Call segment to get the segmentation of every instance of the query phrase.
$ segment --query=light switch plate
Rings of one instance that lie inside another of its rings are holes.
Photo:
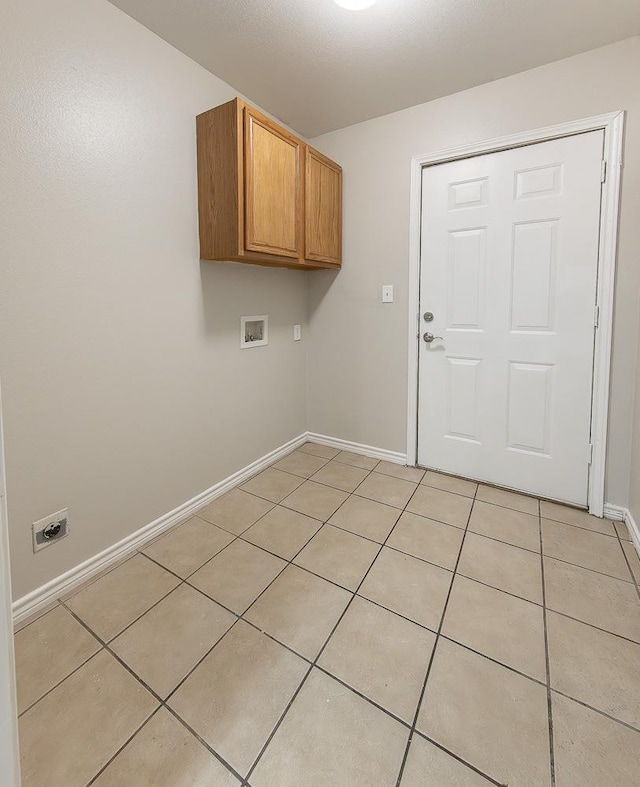
[[[300,341],[301,337],[301,325],[299,324],[295,324],[294,327],[294,341]]]
[[[382,285],[382,303],[393,303],[394,299],[393,285]]]

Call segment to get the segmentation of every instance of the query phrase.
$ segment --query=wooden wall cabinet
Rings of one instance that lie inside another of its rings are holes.
[[[305,177],[305,256],[307,260],[340,265],[342,252],[342,170],[337,164],[308,146],[306,152]]]
[[[240,99],[234,100],[197,116],[197,137],[200,257],[206,260],[232,260],[264,265],[302,269],[336,268],[341,266],[342,170],[338,165]]]

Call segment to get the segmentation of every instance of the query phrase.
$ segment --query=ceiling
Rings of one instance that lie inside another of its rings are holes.
[[[114,4],[307,138],[535,67],[640,33],[640,0],[399,0],[381,0],[365,11],[347,11],[330,0],[110,0]]]

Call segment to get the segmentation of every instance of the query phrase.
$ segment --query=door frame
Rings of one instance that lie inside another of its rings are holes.
[[[17,721],[18,717],[16,693],[14,645],[9,558],[9,545],[3,434],[1,391],[0,393],[0,611],[0,648],[3,652],[2,661],[6,668],[6,674],[0,674],[0,713],[7,713],[7,719],[0,718],[0,761],[8,769],[5,773],[7,787],[20,787],[20,758]]]
[[[419,290],[420,277],[422,172],[425,167],[563,138],[586,132],[604,130],[604,159],[606,163],[606,175],[601,194],[600,227],[597,273],[596,303],[599,308],[598,323],[595,335],[591,421],[592,458],[589,473],[588,509],[592,515],[603,516],[612,341],[615,274],[618,230],[618,221],[623,151],[624,110],[591,117],[413,157],[411,161],[411,185],[408,308],[408,351],[407,462],[414,467],[417,463],[418,390],[420,319]]]

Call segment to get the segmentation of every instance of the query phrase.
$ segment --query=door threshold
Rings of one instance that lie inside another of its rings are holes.
[[[498,484],[480,479],[457,475],[453,473],[435,468],[415,464],[415,468],[433,472],[453,478],[483,485],[495,489],[510,492],[537,499],[541,501],[558,504],[588,513],[588,505],[581,506],[577,504],[534,494],[518,489]]]

